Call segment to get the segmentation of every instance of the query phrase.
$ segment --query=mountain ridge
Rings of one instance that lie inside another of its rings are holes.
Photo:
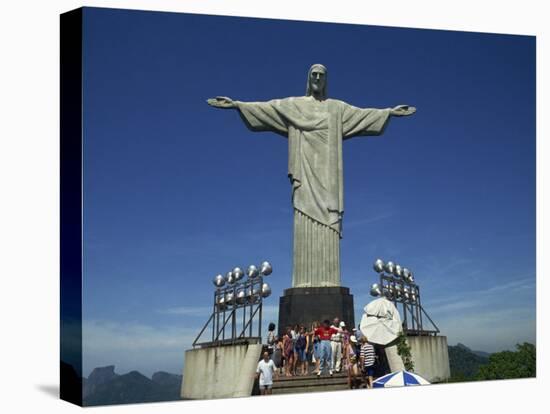
[[[456,346],[464,349],[474,354],[484,358],[489,358],[491,354],[491,353],[483,351],[475,350],[473,350],[467,346],[459,342]]]
[[[149,378],[135,369],[125,374],[116,374],[114,364],[95,368],[87,378],[83,378],[83,405],[88,406],[122,404],[181,400],[180,393],[183,376],[162,371],[157,371]],[[460,342],[455,345],[448,346],[449,360],[451,371],[451,382],[474,380],[480,367],[488,363],[490,354],[483,351],[474,351]]]
[[[115,373],[115,365],[95,368],[87,379],[85,378],[83,389],[83,405],[88,406],[121,404],[140,403],[147,402],[180,400],[180,390],[183,376],[162,371],[155,372],[150,379],[136,370],[120,375]]]
[[[482,351],[473,351],[468,347],[463,344],[459,343],[454,346],[448,346],[449,363],[451,372],[451,377],[450,382],[470,381],[476,379],[480,367],[489,363],[489,357],[482,354],[491,355]]]

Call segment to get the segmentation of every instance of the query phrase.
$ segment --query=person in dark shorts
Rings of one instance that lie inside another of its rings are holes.
[[[375,350],[373,346],[368,341],[366,336],[361,336],[361,350],[360,355],[361,365],[363,368],[363,374],[366,380],[366,384],[368,388],[372,388],[373,378],[374,374],[375,357]]]

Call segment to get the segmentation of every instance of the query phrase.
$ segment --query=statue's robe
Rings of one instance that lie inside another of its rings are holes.
[[[384,130],[390,118],[390,109],[363,109],[352,106],[342,101],[331,99],[319,101],[311,97],[292,97],[264,102],[237,102],[237,107],[245,124],[253,131],[271,131],[289,138],[289,151],[288,174],[292,187],[292,201],[294,208],[294,242],[293,287],[340,286],[339,240],[342,234],[342,218],[344,210],[343,189],[342,141],[356,136],[380,135]]]

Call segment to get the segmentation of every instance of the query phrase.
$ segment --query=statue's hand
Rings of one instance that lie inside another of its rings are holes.
[[[406,105],[399,105],[391,109],[390,114],[394,116],[406,116],[411,115],[416,112],[416,108],[412,106]]]
[[[208,104],[214,107],[226,109],[235,108],[236,106],[235,102],[230,98],[228,97],[217,96],[216,98],[212,98],[207,100]]]

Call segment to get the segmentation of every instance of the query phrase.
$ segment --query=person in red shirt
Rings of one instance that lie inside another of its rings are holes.
[[[330,320],[325,320],[322,326],[315,329],[314,334],[319,337],[320,341],[320,366],[317,375],[319,377],[326,367],[329,369],[329,373],[332,377],[333,372],[330,368],[331,354],[331,336],[339,332],[330,326]]]

